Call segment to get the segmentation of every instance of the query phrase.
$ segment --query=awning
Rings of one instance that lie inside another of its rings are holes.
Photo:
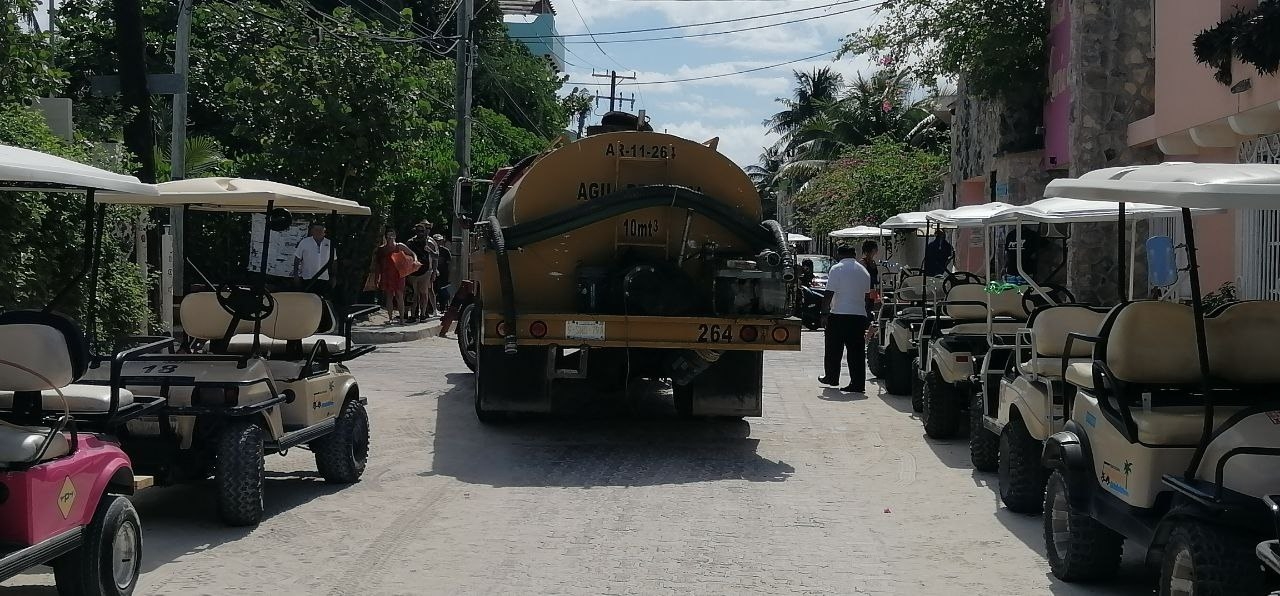
[[[159,193],[154,185],[142,183],[136,177],[119,174],[42,152],[4,145],[0,145],[0,189],[11,190],[65,191],[69,190],[82,191],[91,189],[114,191],[154,197]]]
[[[1171,162],[1157,165],[1106,168],[1093,171],[1074,179],[1051,180],[1045,191],[1045,196],[1097,201],[1130,203],[1141,202],[1180,207],[1230,209],[1280,209],[1280,164],[1224,164]]]
[[[370,215],[370,209],[355,202],[326,195],[290,185],[261,180],[234,178],[209,177],[174,181],[156,185],[159,191],[158,196],[148,196],[110,192],[99,195],[100,202],[152,206],[170,206],[185,205],[195,210],[241,212],[261,211],[272,201],[273,206],[301,213],[327,213],[336,212],[343,215]]]

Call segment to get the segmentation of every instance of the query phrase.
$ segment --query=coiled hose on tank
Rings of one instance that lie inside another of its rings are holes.
[[[496,216],[492,215],[488,218],[489,235],[496,254],[503,299],[504,325],[504,353],[513,354],[517,353],[516,329],[516,311],[514,299],[512,273],[504,235],[500,224]]]
[[[795,255],[791,250],[786,238],[786,233],[779,222],[775,220],[765,220],[761,225],[772,232],[775,241],[782,256],[783,262],[783,280],[789,282],[794,281],[795,277],[794,266],[795,268]]]

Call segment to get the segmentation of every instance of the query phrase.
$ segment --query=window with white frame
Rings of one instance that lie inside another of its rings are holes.
[[[1280,299],[1280,210],[1236,210],[1236,229],[1238,238],[1236,279],[1239,299]],[[1238,149],[1238,158],[1241,163],[1263,163],[1280,164],[1280,132],[1241,142]]]

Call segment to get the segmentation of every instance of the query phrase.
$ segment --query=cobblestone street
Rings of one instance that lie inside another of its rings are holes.
[[[1000,506],[993,475],[972,471],[965,442],[927,441],[907,399],[873,393],[856,399],[816,385],[822,335],[806,333],[803,352],[767,355],[765,418],[732,423],[674,420],[669,401],[656,399],[600,415],[519,420],[499,427],[481,427],[471,409],[472,380],[450,340],[434,339],[386,346],[353,365],[370,404],[374,436],[372,458],[362,483],[340,489],[315,479],[311,453],[301,450],[268,459],[267,518],[257,529],[229,529],[216,522],[209,485],[147,490],[135,499],[145,527],[145,558],[138,594],[725,594],[764,593],[949,595],[1150,594],[1137,563],[1128,556],[1121,579],[1105,586],[1069,586],[1052,579],[1044,559],[1039,517],[1013,515]],[[53,594],[52,576],[38,569],[0,585],[0,594]]]

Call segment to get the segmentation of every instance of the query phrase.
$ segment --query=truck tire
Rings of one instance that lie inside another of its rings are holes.
[[[970,426],[969,445],[972,465],[979,471],[986,472],[998,471],[999,455],[1000,436],[986,429],[983,423],[985,412],[983,393],[975,392],[971,400],[970,411]]]
[[[251,526],[259,523],[263,516],[264,430],[250,420],[241,419],[232,421],[218,436],[216,448],[215,480],[217,487],[217,502],[219,517],[226,524],[232,526]]]
[[[961,427],[961,409],[957,390],[943,379],[937,371],[933,370],[926,374],[924,381],[922,418],[926,435],[935,439],[951,439],[957,435]]]
[[[368,415],[363,403],[358,399],[348,399],[341,410],[331,433],[313,441],[309,444],[314,455],[318,471],[326,482],[338,484],[349,484],[357,482],[365,470],[368,458],[370,436]]]
[[[52,562],[58,593],[63,596],[127,596],[133,593],[140,571],[142,548],[142,531],[138,514],[128,499],[122,496],[105,494],[99,503],[91,523],[84,531],[84,540],[81,546]]]
[[[1165,548],[1159,578],[1159,596],[1191,595],[1196,596],[1252,596],[1269,593],[1264,587],[1265,578],[1254,555],[1253,545],[1256,541],[1204,523],[1187,521],[1180,523],[1172,529]]]
[[[687,385],[683,386],[677,384],[673,382],[672,386],[673,400],[675,409],[678,416],[682,418],[693,418],[693,388]]]
[[[1121,560],[1123,537],[1083,512],[1075,510],[1071,505],[1069,484],[1061,472],[1055,470],[1048,480],[1042,517],[1047,558],[1054,576],[1063,581],[1070,582],[1100,580],[1115,575]]]
[[[867,368],[871,374],[871,378],[883,378],[885,373],[884,366],[884,359],[879,347],[878,337],[874,337],[867,341],[866,350]]]
[[[999,452],[998,473],[1000,497],[1009,510],[1019,513],[1029,514],[1040,513],[1045,502],[1044,494],[1048,471],[1041,463],[1042,443],[1030,435],[1022,418],[1014,415],[1004,427],[999,437]]]
[[[480,312],[477,304],[473,302],[463,307],[457,322],[457,333],[459,352],[466,366],[474,373],[477,368],[477,345],[480,334]]]
[[[916,413],[923,413],[923,381],[918,373],[921,369],[920,360],[918,357],[912,360],[911,399],[912,410]]]
[[[891,341],[885,355],[888,375],[885,379],[885,389],[889,394],[902,396],[909,395],[911,387],[911,361],[908,355],[897,348],[896,344]]]

